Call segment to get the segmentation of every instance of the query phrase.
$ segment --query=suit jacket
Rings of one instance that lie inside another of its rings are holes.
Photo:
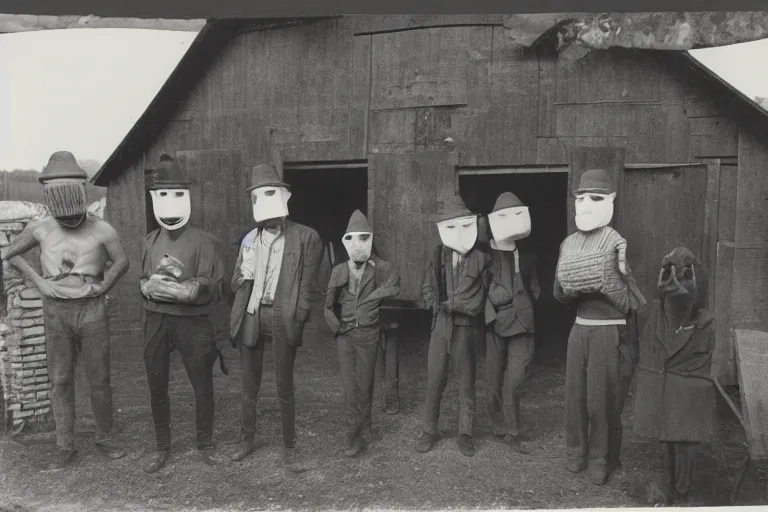
[[[508,337],[523,333],[535,333],[533,301],[537,299],[540,292],[536,272],[536,257],[525,253],[519,253],[520,275],[514,273],[513,253],[493,250],[490,271],[490,282],[485,311],[485,320],[499,336]]]
[[[717,434],[716,395],[715,386],[711,378],[711,364],[715,341],[714,317],[709,311],[700,309],[691,329],[683,329],[676,333],[668,328],[661,301],[656,298],[640,341],[640,360],[638,366],[634,407],[634,431],[639,435],[662,441],[710,441],[715,439]]]
[[[301,346],[304,323],[309,319],[311,306],[312,294],[317,285],[317,273],[322,255],[322,244],[319,234],[312,228],[286,220],[284,233],[285,239],[282,264],[279,275],[273,305],[275,314],[280,314],[287,342],[293,346]],[[232,278],[232,288],[235,294],[230,316],[230,337],[235,347],[242,337],[241,328],[253,287],[253,280],[245,280],[238,287],[237,283],[242,279],[241,266],[243,249],[241,245]],[[257,339],[258,332],[252,335]]]
[[[383,300],[395,297],[399,292],[401,279],[391,263],[372,255],[373,266],[367,263],[361,278],[358,289],[356,315],[359,327],[377,327],[379,323],[379,317],[380,305]],[[329,329],[336,335],[341,335],[355,328],[355,325],[342,324],[341,320],[340,305],[338,301],[340,293],[349,281],[349,266],[347,261],[333,267],[329,282],[324,313]]]

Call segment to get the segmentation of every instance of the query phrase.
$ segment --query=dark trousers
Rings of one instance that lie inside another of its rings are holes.
[[[90,398],[96,426],[96,443],[107,442],[112,427],[113,415],[112,391],[110,380],[110,358],[109,325],[104,296],[94,298],[65,300],[46,298],[43,303],[48,371],[52,389],[51,399],[56,429],[57,446],[62,449],[70,450],[74,449],[75,403],[75,370],[78,354],[82,354],[85,359],[87,377],[91,390]]]
[[[208,316],[194,317],[175,316],[146,311],[144,360],[150,393],[152,413],[156,434],[156,450],[170,450],[171,438],[170,423],[171,417],[168,390],[171,351],[178,349],[195,394],[196,425],[197,431],[197,448],[204,449],[213,446],[212,440],[214,413],[213,369],[217,356],[213,326]]]
[[[246,313],[243,319],[243,336],[252,336],[255,331],[255,323],[259,322],[259,339],[252,348],[240,343],[241,359],[242,405],[242,431],[246,436],[255,434],[257,417],[256,406],[263,373],[263,357],[267,340],[272,341],[275,358],[275,368],[277,392],[281,407],[283,443],[285,447],[292,448],[295,443],[295,405],[293,376],[294,364],[297,350],[278,334],[282,330],[274,324],[279,320],[279,314],[270,306],[260,305],[258,316]]]
[[[509,435],[516,436],[521,433],[520,416],[520,398],[521,386],[529,375],[535,347],[533,334],[521,334],[507,338],[502,337],[490,330],[487,335],[486,354],[486,380],[489,391],[489,410],[494,435],[499,436]]]
[[[337,344],[344,395],[347,412],[348,442],[371,428],[371,417],[376,365],[379,347],[380,329],[355,329],[337,337]]]
[[[699,443],[695,442],[667,442],[671,468],[671,482],[677,492],[681,494],[687,494],[690,490],[692,482],[695,459]]]
[[[568,340],[565,387],[565,416],[566,438],[569,460],[587,460],[590,466],[604,467],[608,464],[619,464],[622,436],[621,414],[634,371],[633,362],[625,356],[625,349],[628,345],[627,329],[624,325],[587,326],[574,324]]]
[[[476,340],[480,330],[475,327],[453,325],[451,337],[447,342],[442,338],[433,337],[430,341],[428,353],[428,387],[426,401],[424,423],[424,431],[432,435],[438,435],[438,422],[442,395],[445,390],[450,369],[459,374],[459,435],[471,435],[475,411]]]

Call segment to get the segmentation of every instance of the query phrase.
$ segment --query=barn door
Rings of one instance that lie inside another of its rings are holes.
[[[606,170],[614,180],[613,184],[617,193],[617,201],[621,202],[623,195],[622,188],[625,152],[625,148],[587,148],[577,147],[570,150],[570,165],[568,195],[567,199],[568,209],[568,234],[576,232],[575,217],[575,206],[572,193],[578,187],[581,176],[587,170],[600,168]],[[617,207],[610,226],[616,227],[620,221],[621,213]]]
[[[708,256],[706,221],[705,213],[708,181],[707,164],[696,165],[672,166],[645,168],[629,168],[625,170],[623,196],[618,199],[617,209],[621,211],[621,219],[617,229],[628,241],[627,258],[639,286],[649,303],[656,294],[656,286],[662,258],[677,246],[685,246],[706,263]],[[710,287],[714,285],[714,276],[710,269],[709,274]],[[640,318],[647,316],[647,310]]]
[[[456,169],[459,157],[455,152],[441,151],[425,151],[403,154],[389,154],[383,153],[369,154],[369,188],[368,209],[374,235],[374,244],[381,257],[392,262],[401,274],[401,290],[398,299],[419,302],[421,295],[421,286],[425,265],[434,248],[439,242],[439,235],[431,218],[436,211],[438,202],[456,193],[458,189]]]
[[[192,208],[190,224],[217,237],[221,245],[226,267],[226,278],[228,283],[236,260],[240,237],[244,234],[250,224],[245,193],[247,174],[244,170],[242,152],[237,150],[203,150],[199,151],[178,151],[176,155],[177,161],[193,182],[190,189]]]

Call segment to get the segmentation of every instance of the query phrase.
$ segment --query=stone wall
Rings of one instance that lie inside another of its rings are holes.
[[[41,298],[37,288],[27,282],[13,266],[3,261],[2,268],[2,281],[3,299],[0,308],[0,383],[2,387],[2,424],[4,428],[11,427],[15,433],[27,429],[34,431],[47,430],[53,427],[50,393],[51,386],[48,377],[44,324]],[[29,222],[48,215],[45,206],[15,201],[0,201],[0,246],[5,247],[14,239]],[[39,250],[33,250],[24,257],[39,272]]]

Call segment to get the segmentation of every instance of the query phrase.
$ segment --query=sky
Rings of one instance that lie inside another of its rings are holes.
[[[106,160],[151,101],[194,39],[196,32],[186,32],[120,29],[74,29],[0,34],[0,170],[41,169],[52,152],[63,149],[73,152],[78,159]],[[756,64],[768,61],[768,39],[731,46],[691,51],[696,58],[749,97],[768,96],[768,67]]]

